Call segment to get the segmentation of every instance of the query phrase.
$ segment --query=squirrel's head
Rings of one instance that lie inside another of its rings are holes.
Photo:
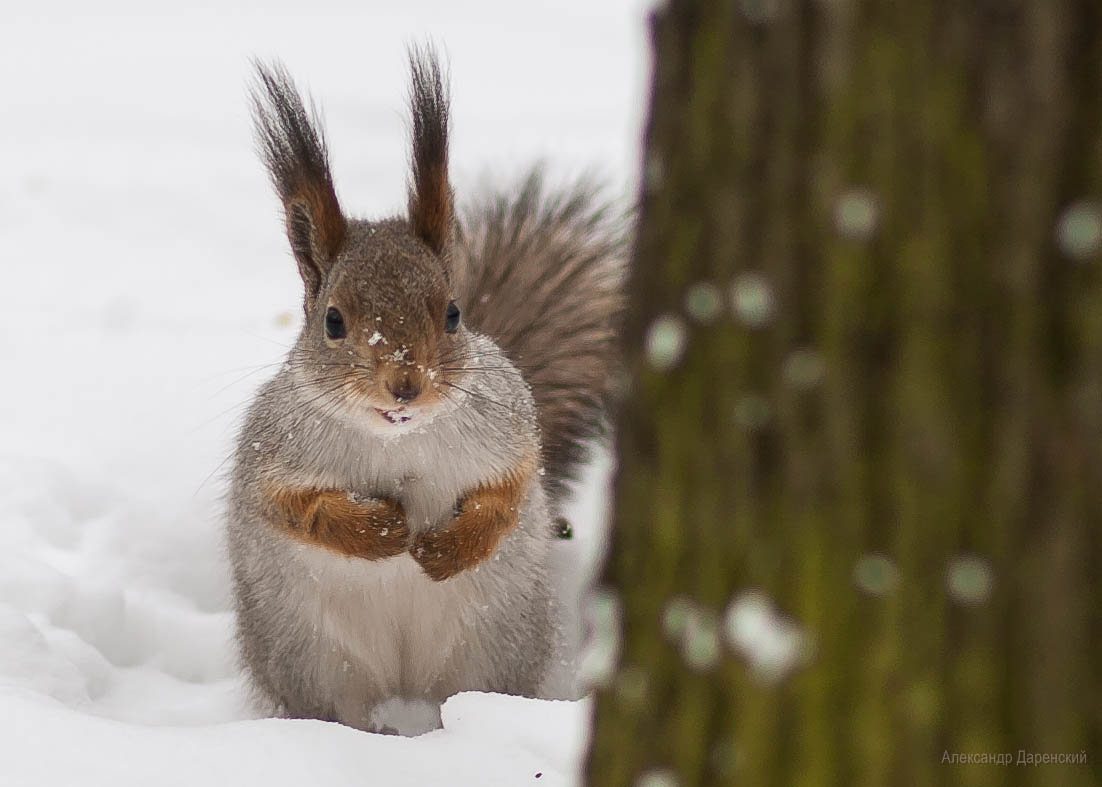
[[[342,406],[367,415],[369,424],[388,432],[402,426],[416,427],[463,390],[455,386],[463,368],[467,342],[455,298],[451,248],[456,234],[453,201],[448,175],[448,101],[446,84],[433,50],[411,50],[412,169],[407,216],[380,221],[348,220],[342,211],[334,188],[322,126],[312,105],[308,112],[291,78],[281,66],[256,65],[258,80],[253,93],[253,113],[259,147],[284,210],[287,235],[305,287],[305,323],[291,360],[296,379],[323,405]]]

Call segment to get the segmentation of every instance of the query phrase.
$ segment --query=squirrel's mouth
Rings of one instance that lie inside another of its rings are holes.
[[[388,422],[395,425],[408,423],[413,417],[413,413],[409,411],[403,406],[389,410],[385,410],[378,408],[374,408],[377,413]]]

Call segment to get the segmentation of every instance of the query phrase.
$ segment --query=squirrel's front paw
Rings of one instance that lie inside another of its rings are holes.
[[[386,498],[359,498],[347,493],[334,491],[324,493],[319,499],[313,524],[314,537],[324,545],[348,555],[373,560],[393,557],[403,553],[408,545],[409,532],[404,510],[399,502]]]
[[[442,581],[453,577],[478,561],[471,561],[462,554],[462,545],[454,530],[450,527],[443,530],[429,532],[416,537],[409,551],[411,555],[421,566],[427,575],[435,581]]]
[[[430,578],[436,581],[445,580],[479,564],[493,555],[504,535],[517,525],[518,510],[513,500],[492,489],[483,488],[471,494],[460,504],[458,513],[444,529],[427,532],[417,537],[410,549],[411,554]]]

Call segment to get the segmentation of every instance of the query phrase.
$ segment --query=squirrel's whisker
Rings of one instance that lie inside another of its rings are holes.
[[[508,412],[513,412],[513,408],[511,408],[483,393],[472,390],[447,381],[440,381],[440,384],[453,388],[467,395],[475,397],[494,405]]]

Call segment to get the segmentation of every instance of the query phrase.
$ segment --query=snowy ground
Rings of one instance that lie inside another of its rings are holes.
[[[239,414],[296,332],[301,288],[280,232],[274,199],[252,151],[244,98],[249,56],[280,57],[324,105],[341,199],[354,212],[378,216],[401,207],[404,184],[404,46],[430,34],[448,53],[454,82],[454,181],[460,195],[488,169],[506,174],[539,157],[566,175],[595,164],[616,184],[630,191],[646,72],[643,0],[455,3],[446,2],[242,3],[231,8],[205,0],[159,12],[150,2],[78,2],[5,5],[0,31],[3,98],[0,156],[0,260],[5,298],[0,317],[0,780],[5,785],[293,784],[569,784],[575,780],[588,717],[585,703],[554,703],[485,695],[459,695],[444,707],[444,729],[414,740],[371,736],[331,724],[254,718],[243,699],[229,640],[228,583],[220,536],[221,467]],[[578,540],[559,544],[565,586],[576,587],[599,542],[602,474],[597,470],[573,511]]]

